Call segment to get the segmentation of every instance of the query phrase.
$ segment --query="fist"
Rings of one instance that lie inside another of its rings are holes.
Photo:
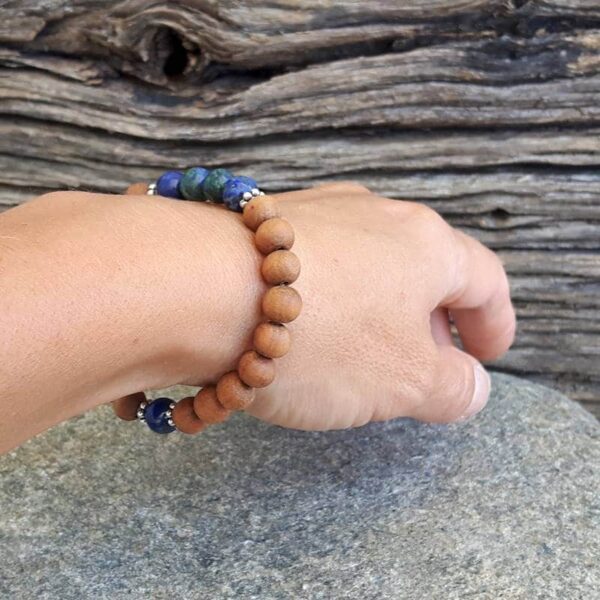
[[[302,262],[302,272],[295,285],[305,302],[301,316],[291,326],[294,344],[288,355],[278,361],[278,377],[270,387],[257,391],[257,399],[248,412],[262,419],[282,426],[314,430],[353,427],[372,421],[404,416],[432,422],[449,422],[466,418],[483,409],[490,391],[490,379],[480,362],[497,358],[511,346],[515,331],[515,320],[506,274],[498,257],[474,239],[452,228],[434,211],[421,204],[391,200],[374,195],[364,187],[349,183],[340,183],[278,195],[283,214],[293,225],[297,238],[293,249]],[[450,324],[455,324],[463,349],[455,347]]]

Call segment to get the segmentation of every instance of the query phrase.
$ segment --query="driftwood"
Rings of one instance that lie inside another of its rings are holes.
[[[49,189],[72,188],[118,191],[134,180],[152,178],[166,166],[200,163],[250,169],[269,191],[284,190],[338,178],[357,180],[390,197],[420,199],[501,253],[509,270],[520,319],[518,343],[497,367],[559,387],[600,415],[600,3],[596,0],[406,0],[347,0],[339,2],[316,0],[187,0],[163,2],[148,0],[0,0],[0,202],[5,208]]]

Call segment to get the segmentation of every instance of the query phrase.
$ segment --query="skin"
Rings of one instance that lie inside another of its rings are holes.
[[[251,345],[252,331],[261,318],[259,302],[266,288],[260,277],[261,258],[239,216],[218,206],[143,196],[120,196],[63,192],[45,195],[0,215],[0,329],[0,452],[7,451],[58,422],[130,393],[182,383],[201,385],[216,381],[220,375],[234,368],[240,353]],[[450,227],[438,214],[420,204],[384,199],[353,183],[339,183],[278,196],[283,214],[294,226],[297,238],[293,249],[302,262],[302,275],[294,285],[304,299],[303,313],[290,327],[294,341],[290,354],[277,361],[278,377],[272,385],[258,392],[250,413],[269,422],[298,429],[333,429],[359,426],[370,421],[405,416],[436,423],[463,420],[484,408],[491,384],[480,362],[494,359],[506,351],[514,339],[515,321],[506,274],[497,256],[476,241]],[[465,352],[454,346],[450,332],[449,313],[456,324]]]

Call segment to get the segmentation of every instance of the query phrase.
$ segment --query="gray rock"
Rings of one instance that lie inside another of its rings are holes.
[[[156,436],[139,424],[118,422],[107,406],[56,428],[0,460],[0,597],[13,599],[164,598],[456,599],[598,599],[600,586],[600,426],[585,410],[553,391],[505,376],[496,376],[494,396],[484,414],[464,425],[425,426],[404,419],[345,432],[305,433],[268,426],[242,415],[195,438],[180,435]]]

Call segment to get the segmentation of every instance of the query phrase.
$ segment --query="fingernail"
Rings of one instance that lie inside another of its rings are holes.
[[[460,419],[462,421],[467,419],[481,411],[485,405],[489,396],[491,388],[491,380],[489,375],[482,365],[477,362],[474,367],[474,381],[475,383],[473,397],[469,405],[463,414]]]

